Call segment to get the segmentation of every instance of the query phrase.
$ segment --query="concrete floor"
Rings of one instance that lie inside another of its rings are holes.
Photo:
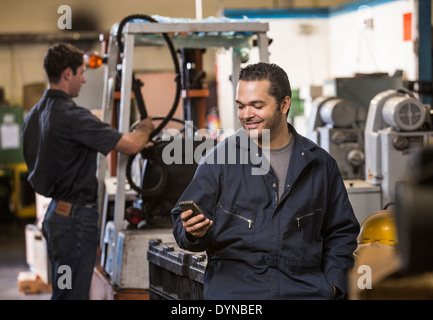
[[[25,225],[35,221],[31,221],[14,219],[12,220],[0,221],[0,300],[49,300],[52,295],[48,293],[32,294],[26,294],[19,292],[17,277],[21,271],[29,271],[29,267],[26,262],[25,235]]]

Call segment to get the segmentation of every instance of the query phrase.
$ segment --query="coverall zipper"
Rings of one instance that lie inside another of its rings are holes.
[[[244,217],[238,214],[233,213],[226,210],[221,206],[223,205],[220,205],[220,208],[226,213],[242,219],[248,222],[248,228],[251,229],[251,226],[253,221],[250,219]]]
[[[313,212],[306,214],[300,217],[297,217],[296,219],[298,227],[300,227],[300,222],[303,218],[314,215],[315,213],[316,215],[316,213],[321,211],[321,208],[320,208],[318,209],[317,209]]]

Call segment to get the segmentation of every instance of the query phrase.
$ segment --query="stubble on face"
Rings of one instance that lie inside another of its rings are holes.
[[[260,146],[262,141],[269,141],[272,139],[272,135],[277,133],[281,128],[281,124],[284,123],[285,115],[281,112],[278,104],[273,96],[269,95],[269,88],[270,84],[269,80],[249,81],[244,81],[240,80],[238,84],[237,92],[238,116],[242,126],[247,132],[250,138],[254,139]],[[264,137],[264,135],[270,135],[270,137]]]
[[[78,97],[82,86],[86,81],[85,75],[84,74],[86,70],[86,68],[84,64],[83,65],[78,68],[77,67],[76,74],[72,76],[72,79],[70,87],[70,96],[73,97]]]

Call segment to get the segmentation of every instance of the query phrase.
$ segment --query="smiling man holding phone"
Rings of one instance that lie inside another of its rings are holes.
[[[234,135],[221,142],[201,160],[193,179],[178,202],[193,200],[204,214],[194,215],[191,209],[184,210],[178,203],[172,211],[174,225],[173,233],[179,246],[190,251],[206,251],[209,258],[204,279],[204,299],[327,299],[344,298],[346,294],[346,271],[353,266],[353,252],[356,248],[359,225],[355,217],[336,161],[324,150],[309,140],[298,134],[293,126],[287,122],[291,99],[291,88],[286,72],[276,64],[258,63],[246,67],[240,71],[237,93],[238,116],[243,128]],[[252,169],[259,166],[254,157],[270,162],[270,169],[254,175]],[[221,163],[216,160],[222,152],[228,160],[227,150],[234,150],[238,161]],[[242,143],[247,136],[248,143]]]

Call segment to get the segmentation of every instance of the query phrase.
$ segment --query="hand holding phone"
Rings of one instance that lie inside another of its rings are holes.
[[[212,226],[213,222],[211,219],[207,218],[203,211],[201,210],[195,202],[191,200],[192,201],[182,201],[179,203],[180,209],[184,211],[192,210],[193,214],[184,218],[182,213],[181,217],[183,226],[189,234],[196,238],[199,238],[205,235],[208,229]],[[192,219],[199,215],[203,215],[205,219]]]
[[[193,200],[189,200],[191,201],[181,201],[179,204],[180,207],[183,211],[192,210],[193,213],[191,217],[194,217],[201,214],[205,215],[204,213],[199,207]]]

